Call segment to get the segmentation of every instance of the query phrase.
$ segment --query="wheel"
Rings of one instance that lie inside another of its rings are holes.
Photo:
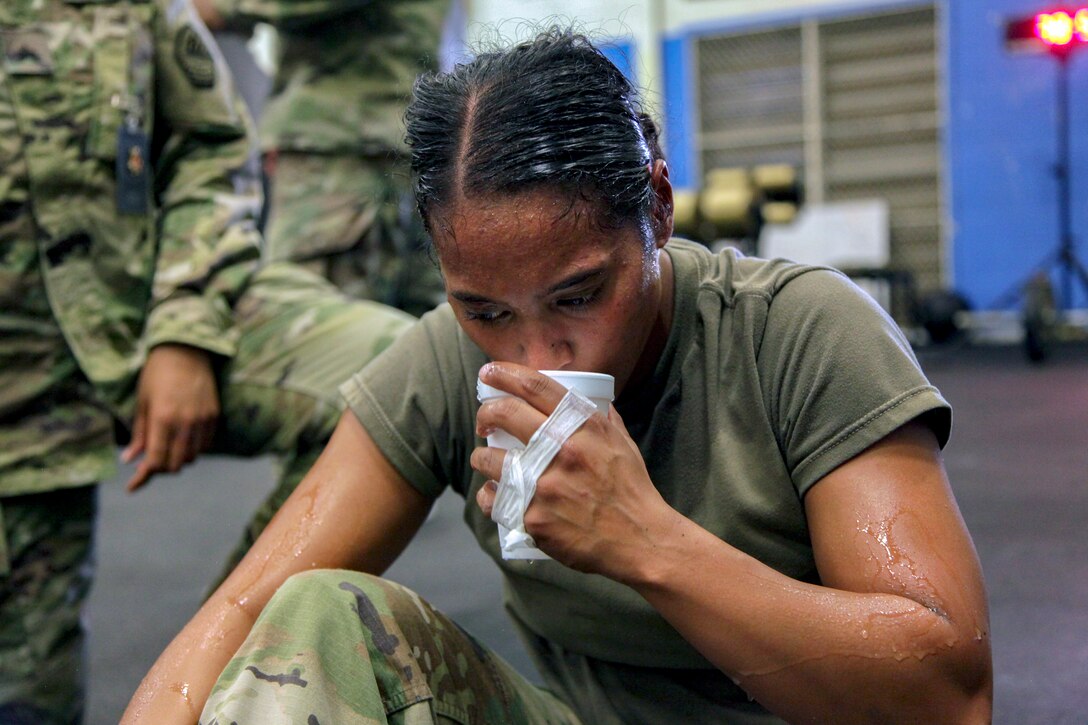
[[[1047,274],[1039,274],[1032,278],[1025,287],[1023,302],[1024,348],[1028,359],[1036,364],[1044,361],[1049,354],[1055,335],[1056,326],[1058,321],[1058,312],[1052,285]]]
[[[961,324],[961,314],[971,309],[968,302],[962,295],[950,290],[937,290],[924,295],[915,308],[915,318],[927,332],[932,343],[941,344],[956,340],[964,333]]]

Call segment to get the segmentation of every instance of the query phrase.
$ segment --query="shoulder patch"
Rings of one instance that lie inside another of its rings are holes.
[[[24,30],[0,30],[0,51],[2,51],[4,70],[13,75],[50,75],[53,71],[54,64],[48,36],[41,29],[29,28]]]
[[[215,84],[216,76],[215,62],[204,41],[196,30],[190,25],[185,25],[179,29],[175,37],[174,48],[175,59],[187,78],[194,87],[202,89],[212,88]]]

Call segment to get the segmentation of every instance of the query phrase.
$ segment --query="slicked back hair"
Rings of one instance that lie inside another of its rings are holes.
[[[641,111],[637,91],[617,67],[585,36],[553,27],[531,39],[501,51],[484,53],[446,73],[430,73],[418,78],[405,116],[419,212],[432,235],[432,217],[463,198],[516,194],[546,188],[567,195],[573,202],[589,201],[601,224],[617,227],[632,223],[647,229],[655,196],[648,167],[661,155],[655,123]]]

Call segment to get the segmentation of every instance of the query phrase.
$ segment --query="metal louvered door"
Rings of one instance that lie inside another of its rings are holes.
[[[794,27],[764,32],[702,38],[697,45],[701,123],[699,142],[703,170],[779,162],[802,166],[804,155],[802,142],[804,125],[800,28]]]
[[[942,273],[940,117],[937,90],[936,18],[931,8],[821,24],[819,41],[822,71],[823,196],[828,201],[878,197],[888,200],[890,212],[890,266],[912,272],[919,290],[934,289],[941,285]]]
[[[938,96],[937,17],[933,5],[873,13],[832,20],[814,20],[774,29],[698,38],[696,45],[700,115],[698,140],[702,169],[784,162],[800,168],[808,201],[838,201],[879,197],[887,200],[890,208],[890,266],[913,274],[918,290],[939,288],[944,274],[941,142],[942,120]]]

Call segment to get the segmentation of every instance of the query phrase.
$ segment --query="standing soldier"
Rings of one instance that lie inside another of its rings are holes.
[[[188,0],[4,0],[0,5],[0,515],[0,723],[78,723],[82,710],[80,609],[90,585],[96,482],[114,476],[118,427],[131,436],[122,458],[140,461],[128,485],[135,490],[157,472],[176,471],[206,449],[250,456],[274,451],[285,459],[281,488],[290,488],[314,461],[339,417],[338,384],[410,324],[409,316],[373,303],[349,302],[322,279],[285,263],[258,269],[258,187],[241,172],[252,144],[248,118],[233,93],[224,65]]]
[[[440,274],[425,250],[425,235],[414,208],[401,118],[418,74],[436,69],[443,24],[450,0],[311,0],[305,3],[288,0],[195,0],[199,11],[210,28],[249,31],[257,21],[275,26],[279,40],[279,61],[271,96],[260,120],[261,142],[271,187],[266,238],[268,259],[302,263],[328,278],[353,297],[373,299],[420,315],[445,299]]]

